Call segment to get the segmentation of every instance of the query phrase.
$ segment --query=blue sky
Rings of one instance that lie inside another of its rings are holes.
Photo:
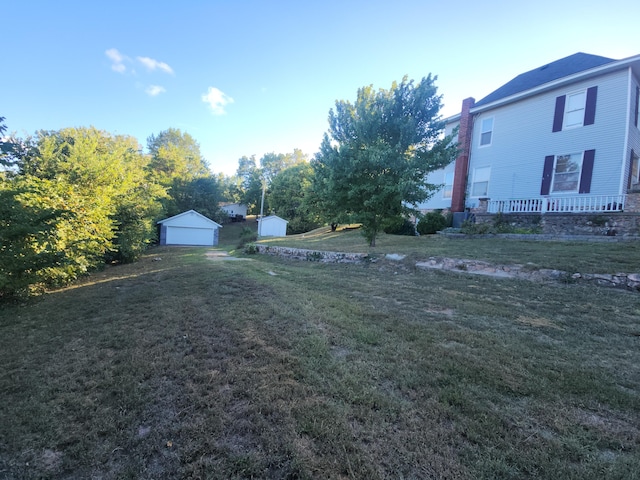
[[[444,102],[443,116],[458,113],[462,99],[471,96],[478,100],[520,73],[580,51],[618,59],[640,54],[640,3],[636,0],[583,1],[565,0],[511,1],[323,0],[287,0],[133,1],[105,0],[59,1],[1,0],[2,58],[0,80],[0,111],[9,130],[24,138],[40,129],[50,130],[91,125],[111,133],[133,135],[144,147],[148,137],[168,128],[178,128],[195,137],[213,172],[234,173],[240,156],[291,152],[295,147],[313,156],[327,128],[327,115],[337,99],[354,101],[358,87],[388,88],[406,74],[417,80],[431,73],[438,76],[436,84]]]

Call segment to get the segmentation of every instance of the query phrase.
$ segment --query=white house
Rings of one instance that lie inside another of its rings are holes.
[[[275,215],[271,215],[258,220],[258,237],[275,236],[280,236],[278,237],[286,236],[286,230],[288,221],[281,218]]]
[[[446,208],[458,213],[479,207],[481,199],[485,200],[488,213],[617,212],[624,210],[627,194],[640,187],[640,129],[639,118],[640,86],[640,55],[618,60],[582,53],[577,53],[519,75],[478,102],[471,98],[463,100],[461,113],[446,119],[445,133],[452,133],[457,127],[460,153],[455,162],[443,169],[430,173],[429,183],[444,185],[441,190],[419,207],[424,210]]]
[[[224,204],[220,205],[220,209],[227,213],[230,219],[237,221],[238,220],[242,220],[246,219],[247,215],[247,205],[239,203],[232,203],[228,204]]]
[[[214,221],[193,210],[190,210],[174,216],[157,222],[160,227],[160,245],[181,245],[204,246],[213,246],[218,245],[219,235],[219,229],[223,227]]]

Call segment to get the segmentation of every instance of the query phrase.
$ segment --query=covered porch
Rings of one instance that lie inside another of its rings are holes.
[[[479,213],[488,213],[492,214],[503,213],[537,213],[542,214],[550,212],[557,213],[604,213],[625,211],[627,195],[577,195],[560,197],[542,196],[534,198],[495,200],[486,198],[480,199]]]

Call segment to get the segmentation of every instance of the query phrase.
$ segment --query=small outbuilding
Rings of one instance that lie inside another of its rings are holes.
[[[214,246],[218,245],[219,237],[219,229],[223,227],[216,222],[193,210],[190,210],[157,222],[160,227],[160,245],[179,245],[202,246]]]
[[[279,236],[281,237],[286,236],[286,230],[288,221],[281,218],[275,215],[271,215],[258,220],[258,237],[275,236]]]

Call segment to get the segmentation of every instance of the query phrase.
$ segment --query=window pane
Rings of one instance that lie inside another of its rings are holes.
[[[584,117],[584,110],[578,110],[574,111],[565,113],[565,126],[569,126],[580,125],[583,123]]]
[[[446,172],[445,175],[443,194],[444,199],[445,198],[451,198],[452,196],[452,191],[454,175],[454,172]]]
[[[493,127],[493,118],[491,118],[482,120],[481,127],[480,145],[487,145],[491,144],[492,131]]]
[[[488,181],[485,181],[481,182],[477,182],[473,183],[472,187],[471,196],[474,197],[484,196],[487,195],[488,187]]]
[[[567,105],[566,110],[569,111],[580,109],[583,109],[585,104],[585,92],[567,96]]]
[[[471,196],[474,197],[486,196],[488,193],[488,186],[491,168],[489,167],[483,167],[477,168],[474,171],[473,183],[471,187]]]
[[[579,126],[583,124],[584,120],[584,114],[586,95],[585,91],[579,93],[567,96],[565,109],[564,124],[565,127]]]
[[[582,154],[574,154],[570,155],[561,155],[556,157],[556,161],[553,180],[552,192],[574,192],[578,190],[582,160]]]

